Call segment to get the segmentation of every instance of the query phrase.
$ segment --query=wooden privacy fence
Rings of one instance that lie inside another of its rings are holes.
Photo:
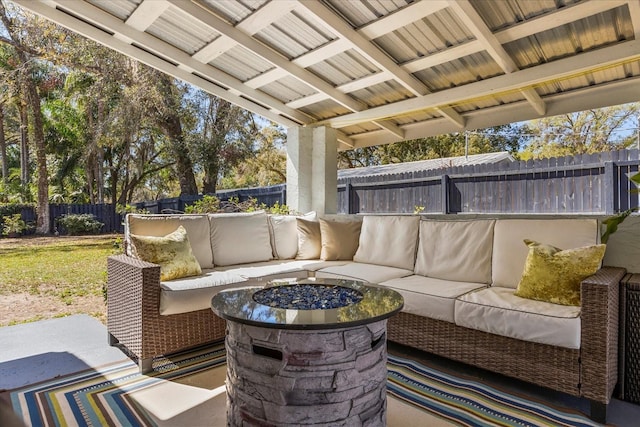
[[[617,151],[540,160],[444,168],[413,172],[338,179],[337,213],[413,213],[417,207],[425,208],[422,212],[431,214],[474,213],[501,214],[517,213],[534,214],[596,214],[609,215],[639,205],[638,194],[633,191],[635,187],[627,177],[638,171],[639,150],[621,150]],[[102,232],[122,232],[122,217],[111,204],[93,205],[50,205],[51,232],[55,231],[56,219],[65,214],[91,213],[104,225]],[[286,186],[282,184],[267,187],[219,191],[216,195],[223,201],[236,196],[241,202],[251,197],[270,206],[286,203]],[[183,212],[186,207],[203,196],[182,196],[173,198],[137,203],[136,207],[153,213]],[[35,222],[35,212],[26,208],[22,213],[24,220]]]
[[[418,207],[422,207],[424,213],[483,213],[610,214],[638,205],[638,196],[633,192],[627,175],[638,171],[638,150],[622,150],[611,152],[529,161],[444,168],[425,171],[362,177],[338,180],[338,213],[411,213]]]

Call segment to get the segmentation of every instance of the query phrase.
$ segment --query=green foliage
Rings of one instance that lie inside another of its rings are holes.
[[[202,199],[195,202],[191,205],[185,206],[185,213],[197,214],[200,213],[215,213],[220,211],[220,200],[216,196],[210,195],[204,195]]]
[[[604,232],[601,237],[602,243],[606,243],[611,235],[617,231],[620,224],[631,214],[640,210],[640,207],[633,207],[603,220],[603,223],[606,227]],[[636,185],[636,189],[632,190],[632,192],[637,193],[640,186],[640,172],[637,172],[629,177],[629,180]]]
[[[2,219],[2,231],[3,235],[21,234],[28,229],[26,222],[22,219],[21,214],[17,213],[9,216],[4,216]]]
[[[117,204],[116,207],[116,212],[122,215],[125,215],[129,213],[142,214],[146,214],[150,213],[147,209],[143,208],[138,208],[132,205],[128,204],[123,205],[121,204]]]
[[[414,214],[419,214],[425,211],[425,206],[420,206],[416,205],[415,207],[414,205]]]
[[[69,235],[96,234],[99,232],[104,224],[96,220],[92,214],[68,214],[61,217],[57,218],[58,225],[64,228]]]

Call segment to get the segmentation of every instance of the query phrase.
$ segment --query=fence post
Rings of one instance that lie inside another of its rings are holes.
[[[450,179],[448,175],[445,174],[441,176],[441,210],[444,215],[450,213],[449,200],[449,191]]]
[[[618,198],[617,193],[619,190],[619,184],[616,179],[615,168],[615,164],[611,161],[606,161],[604,164],[604,174],[603,178],[604,188],[604,208],[605,214],[610,215],[614,214],[619,208],[618,204],[616,202]]]
[[[352,203],[352,185],[350,180],[347,180],[345,184],[345,193],[346,213],[349,214],[353,214],[354,208],[353,210]]]

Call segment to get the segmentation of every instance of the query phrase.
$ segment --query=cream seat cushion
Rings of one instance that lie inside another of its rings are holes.
[[[415,269],[416,274],[446,280],[462,282],[491,283],[491,272],[494,220],[452,221],[444,221],[422,220],[420,224],[420,234]]]
[[[213,268],[213,255],[211,247],[211,243],[208,237],[210,234],[209,221],[206,215],[185,214],[179,215],[139,214],[128,214],[125,219],[125,236],[127,251],[127,255],[132,256],[130,241],[130,234],[162,237],[174,231],[182,224],[187,233],[191,245],[192,251],[202,269]]]
[[[248,213],[209,214],[211,232],[210,239],[215,266],[223,266],[272,260],[273,254],[267,216],[265,212]]]
[[[402,310],[404,312],[416,315],[454,323],[454,308],[456,298],[469,292],[487,287],[486,284],[480,283],[458,282],[427,277],[419,275],[413,275],[405,277],[389,280],[381,283],[381,285],[394,289],[404,297],[404,306]]]
[[[515,289],[511,288],[491,286],[493,287],[468,293],[459,297],[455,303],[455,323],[460,326],[521,340],[579,350],[581,341],[580,307],[560,305],[518,297],[514,295]]]
[[[242,276],[229,272],[210,270],[203,270],[203,275],[160,282],[160,315],[167,315],[183,313],[210,308],[212,297],[222,290],[239,286],[247,282]]]
[[[363,219],[358,248],[353,258],[354,262],[386,266],[413,271],[415,261],[420,219],[418,216],[395,216],[365,216]]]
[[[496,221],[494,229],[492,272],[492,284],[496,286],[516,288],[521,278],[529,251],[528,247],[523,243],[524,239],[530,239],[564,249],[590,246],[599,243],[599,236],[598,223],[596,219],[500,219]]]
[[[392,279],[412,275],[413,271],[405,269],[372,264],[351,262],[343,265],[328,267],[316,271],[315,276],[319,278],[345,278],[364,281],[372,283],[381,283]]]

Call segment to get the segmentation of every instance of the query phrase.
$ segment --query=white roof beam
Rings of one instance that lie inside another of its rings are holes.
[[[283,69],[302,82],[327,95],[336,102],[353,111],[360,111],[366,108],[364,104],[337,90],[331,85],[316,75],[296,65],[281,55],[242,31],[230,25],[220,18],[194,3],[177,0],[169,0],[173,6],[217,31],[224,34],[254,54],[269,62],[275,66]]]
[[[635,39],[640,41],[640,0],[628,0],[628,6],[632,23],[634,30]]]
[[[157,0],[153,1],[149,0],[143,0],[125,22],[128,25],[139,31],[144,31],[152,25],[169,7],[169,3],[162,0]]]
[[[404,70],[369,40],[355,30],[326,6],[320,2],[312,1],[300,1],[299,4],[315,17],[321,24],[341,38],[350,41],[353,48],[382,70],[390,72],[394,76],[396,80],[415,95],[422,95],[428,92],[427,87],[421,82],[409,73]]]
[[[618,64],[640,60],[640,39],[624,42],[607,48],[587,52],[582,54],[514,72],[450,89],[373,108],[363,112],[354,113],[322,121],[322,123],[339,128],[373,120],[378,120],[394,116],[399,110],[407,113],[425,110],[442,106],[462,103],[479,98],[519,90],[589,72],[606,67]]]
[[[417,59],[406,62],[401,65],[406,71],[413,73],[442,64],[449,62],[454,58],[458,58],[473,54],[484,50],[485,48],[481,42],[476,39],[455,46]]]
[[[98,28],[104,28],[115,35],[112,36],[102,30],[99,40],[95,32],[91,32],[91,36],[85,34],[84,29],[87,24],[79,20],[73,20],[71,16],[57,10],[43,3],[26,0],[16,0],[15,2],[26,9],[31,10],[83,35],[137,59],[130,48],[123,51],[120,43],[124,40],[135,40],[138,45],[151,52],[155,52],[161,57],[166,56],[177,62],[179,66],[169,65],[177,70],[180,68],[180,75],[194,71],[208,79],[239,93],[243,93],[247,98],[242,104],[243,108],[253,111],[248,105],[252,99],[261,104],[303,123],[308,123],[312,120],[307,115],[288,107],[279,100],[263,92],[257,91],[244,85],[237,79],[198,61],[193,60],[189,55],[175,47],[156,38],[144,32],[136,30],[113,16],[86,2],[81,2],[74,0],[57,0],[51,4],[64,10],[66,5],[74,14],[89,22],[95,23]],[[233,93],[216,91],[216,95],[235,103],[227,97],[239,98]],[[62,19],[64,23],[56,20],[49,15],[55,15],[58,19]],[[162,69],[175,77],[176,71],[171,72]],[[73,27],[76,21],[80,29]],[[155,61],[153,65],[146,63],[157,68]],[[143,51],[137,47],[135,51]],[[57,13],[52,14],[51,9]],[[201,83],[196,85],[202,87]]]
[[[517,65],[502,46],[502,45],[487,26],[468,0],[450,0],[450,6],[452,9],[477,38],[484,44],[487,51],[503,70],[507,73],[512,73],[518,69]],[[534,89],[525,89],[522,94],[529,101],[536,112],[542,116],[545,114],[545,106],[544,102]]]
[[[428,1],[419,1],[411,4],[395,12],[374,21],[358,29],[358,32],[370,40],[372,40],[421,19],[426,16],[433,14],[442,9],[448,7],[448,2],[444,0],[432,0]]]
[[[123,54],[136,59],[145,64],[181,80],[188,82],[239,106],[284,126],[298,126],[299,122],[306,123],[310,122],[309,118],[296,112],[295,118],[305,118],[297,122],[276,113],[253,102],[249,99],[235,95],[229,91],[205,79],[190,73],[155,55],[133,45],[125,42],[99,28],[101,26],[105,28],[109,27],[111,16],[88,4],[82,3],[91,13],[81,15],[87,22],[82,21],[56,8],[55,6],[64,8],[65,1],[59,1],[46,3],[27,0],[14,0],[15,3],[60,25]],[[74,5],[74,14],[80,16],[80,12],[86,12],[76,1]],[[119,24],[131,31],[135,30],[118,20]],[[286,114],[291,110],[282,104],[282,111]],[[87,23],[94,22],[97,26]]]
[[[281,0],[276,2],[274,1],[268,2],[249,16],[244,20],[236,25],[236,28],[250,35],[257,33],[291,11],[296,6],[295,2],[287,0]],[[229,50],[237,46],[237,42],[221,33],[221,36],[205,46],[193,55],[193,58],[205,63],[209,63]]]
[[[591,0],[577,3],[567,6],[549,14],[544,15],[531,19],[497,32],[493,34],[501,45],[508,42],[522,38],[567,24],[620,6],[628,2],[624,0]],[[635,1],[631,0],[630,4]]]

